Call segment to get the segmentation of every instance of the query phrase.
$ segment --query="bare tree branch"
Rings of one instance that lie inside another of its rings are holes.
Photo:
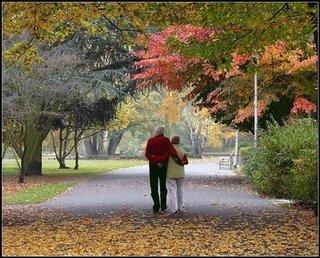
[[[81,130],[79,133],[78,137],[77,135],[76,138],[76,139],[78,143],[81,139],[80,138],[84,131],[85,130]],[[74,144],[69,151],[65,156],[64,158],[68,156],[69,156],[69,155],[71,152],[75,147],[76,143],[74,143]],[[76,130],[75,133],[76,135]]]
[[[53,134],[52,129],[50,132],[51,134],[53,146],[55,154],[57,161],[59,159],[56,149],[56,147]]]
[[[288,8],[288,3],[285,3],[272,17],[267,20],[267,21],[271,21],[272,20],[285,9]]]
[[[98,130],[98,131],[90,135],[84,137],[80,139],[79,140],[79,141],[87,138],[99,133],[105,131],[103,128],[102,130]]]
[[[133,57],[126,60],[123,60],[117,61],[113,63],[100,67],[95,68],[90,71],[100,71],[108,69],[119,69],[124,67],[130,65],[139,60],[137,57]]]

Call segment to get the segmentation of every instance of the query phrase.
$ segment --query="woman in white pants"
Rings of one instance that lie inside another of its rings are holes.
[[[171,211],[178,212],[182,210],[183,202],[183,192],[182,188],[183,186],[183,182],[185,175],[184,166],[179,165],[173,160],[170,155],[168,162],[167,173],[167,184],[169,196],[169,204]],[[180,136],[174,136],[171,141],[179,156],[182,161],[183,161],[184,165],[188,164],[188,160],[187,157],[186,152],[180,145]]]

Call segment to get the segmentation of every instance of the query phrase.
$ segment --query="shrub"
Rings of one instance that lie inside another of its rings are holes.
[[[252,149],[252,147],[246,146],[247,147],[243,147],[239,148],[239,154],[245,156],[247,156],[248,152],[250,152]]]
[[[278,198],[290,198],[305,203],[315,203],[317,199],[317,140],[317,129],[316,122],[308,118],[293,121],[281,127],[277,125],[269,127],[266,131],[261,134],[257,148],[247,150],[245,156],[243,170],[251,181],[258,192]]]
[[[252,147],[253,147],[253,141],[251,140],[241,140],[239,143],[239,149],[243,148]]]
[[[294,165],[291,171],[292,176],[292,180],[289,181],[287,186],[291,193],[293,198],[300,201],[300,202],[309,204],[311,203],[315,203],[317,199],[317,150],[305,150],[301,152],[301,156],[293,161]]]

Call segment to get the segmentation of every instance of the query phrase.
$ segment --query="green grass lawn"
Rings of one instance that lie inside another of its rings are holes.
[[[75,165],[73,160],[67,160],[66,165],[72,167],[69,169],[58,169],[59,163],[55,160],[43,159],[42,166],[43,176],[38,177],[34,176],[26,178],[26,183],[19,187],[17,187],[18,183],[19,167],[14,159],[4,159],[2,162],[2,181],[4,186],[4,190],[2,194],[2,200],[4,204],[27,204],[40,203],[58,195],[77,183],[87,179],[112,170],[134,166],[147,164],[147,162],[143,160],[80,160],[79,165],[79,170],[75,170],[71,168]],[[11,188],[10,192],[5,190]],[[16,188],[18,190],[11,190]]]
[[[55,183],[51,184],[46,184],[26,189],[17,193],[8,195],[6,194],[4,195],[2,200],[4,204],[23,204],[40,203],[44,201],[60,194],[64,191],[68,189],[70,187],[74,185],[74,183]]]
[[[126,160],[79,160],[79,170],[74,170],[74,160],[66,160],[66,166],[70,166],[70,169],[59,169],[59,163],[55,160],[47,159],[43,159],[42,163],[43,175],[47,175],[54,176],[75,174],[81,176],[91,176],[101,174],[101,173],[117,169],[122,168],[139,165],[147,164],[147,162],[143,160],[130,159]],[[2,176],[13,175],[19,175],[19,169],[17,163],[14,159],[2,159]]]

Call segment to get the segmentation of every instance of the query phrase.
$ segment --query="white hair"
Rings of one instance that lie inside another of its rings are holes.
[[[156,132],[155,133],[156,135],[160,134],[164,134],[164,129],[166,129],[162,126],[160,126],[156,128]]]

